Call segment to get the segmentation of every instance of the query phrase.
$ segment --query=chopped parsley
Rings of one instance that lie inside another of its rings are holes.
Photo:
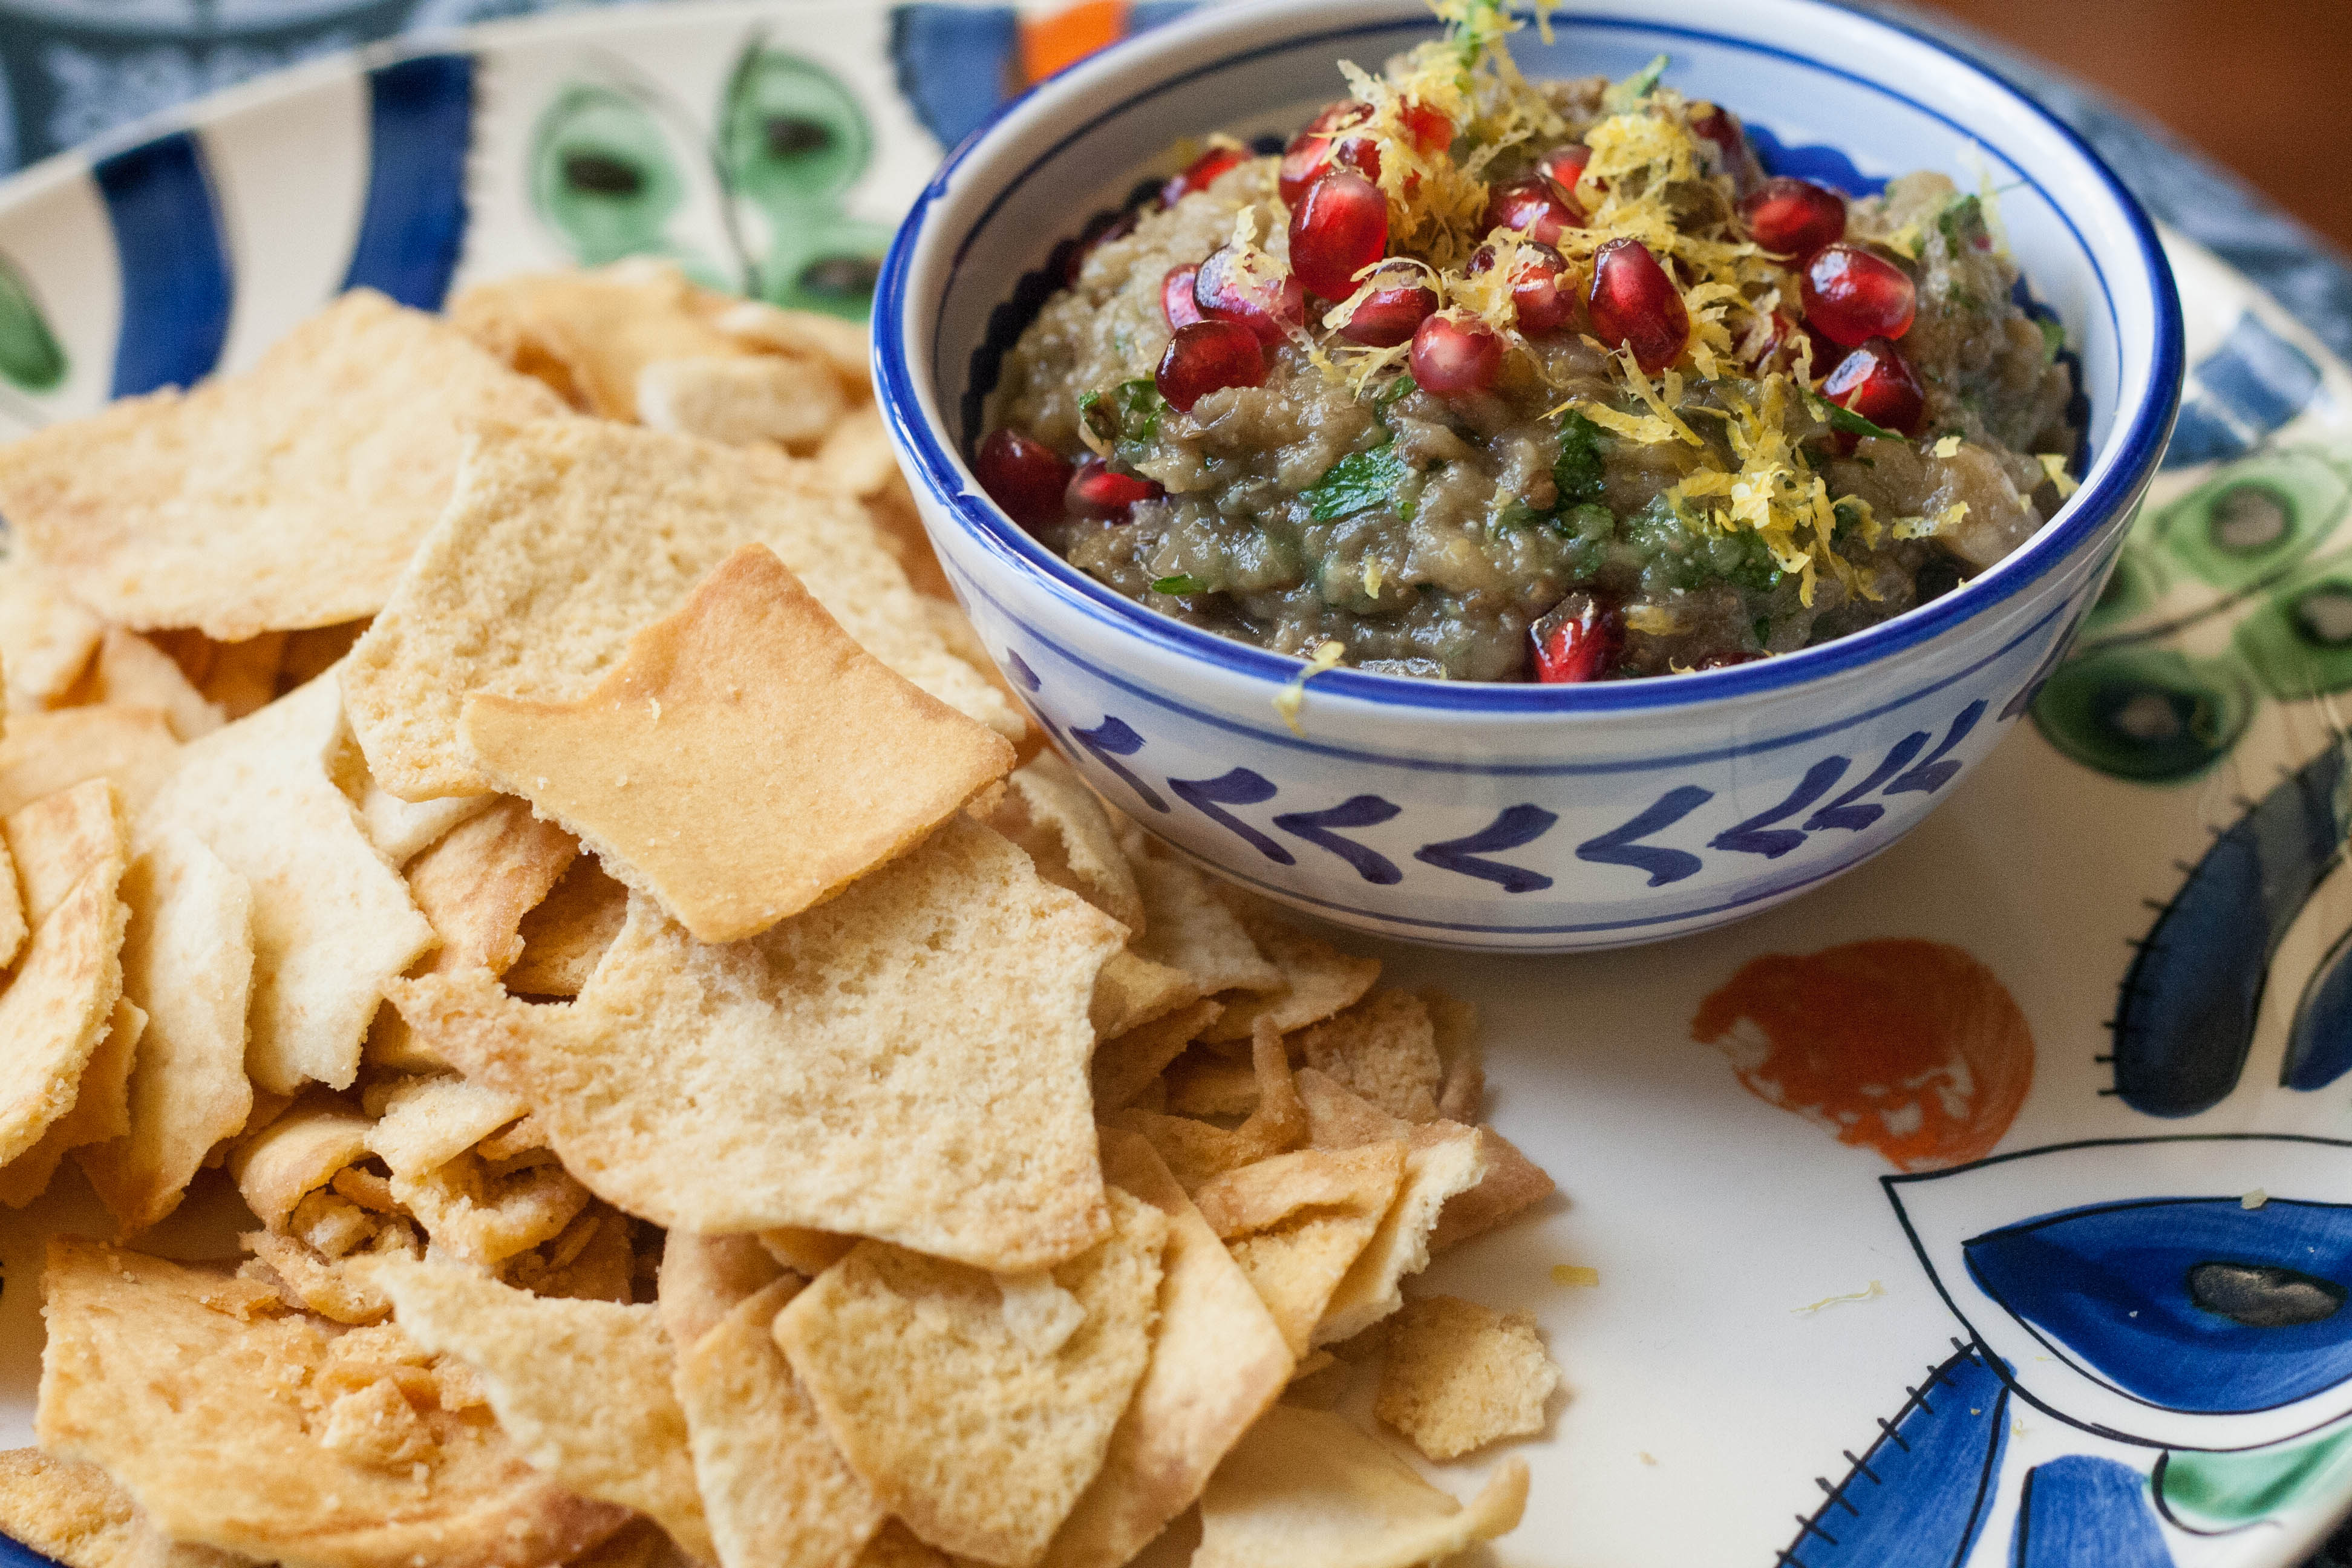
[[[1418,384],[1409,372],[1399,375],[1381,390],[1373,399],[1373,405],[1377,415],[1384,416],[1391,407],[1404,397],[1418,390]]]
[[[2055,363],[2066,346],[2065,330],[2062,322],[2053,317],[2044,316],[2036,319],[2036,323],[2042,334],[2046,364]]]
[[[1938,216],[1937,224],[1948,247],[1955,252],[1967,248],[1990,249],[1991,245],[1990,232],[1986,221],[1982,199],[1975,195],[1961,195],[1948,202]]]
[[[1080,418],[1090,430],[1108,443],[1148,442],[1156,438],[1164,403],[1152,379],[1136,378],[1119,383],[1108,396],[1097,390],[1082,394],[1078,404]]]
[[[1559,505],[1563,508],[1602,501],[1605,492],[1604,435],[1601,427],[1571,407],[1559,417],[1560,449],[1552,469],[1559,494]]]
[[[1833,429],[1857,436],[1898,440],[1904,439],[1899,433],[1882,426],[1849,408],[1823,398],[1821,402],[1821,414]]]
[[[1173,596],[1198,594],[1209,591],[1206,584],[1187,574],[1173,574],[1155,580],[1151,584],[1152,592]]]
[[[1335,463],[1302,495],[1309,503],[1311,520],[1318,522],[1328,522],[1385,505],[1394,498],[1410,469],[1391,440],[1366,451],[1349,454]]]
[[[1609,88],[1604,98],[1604,107],[1611,111],[1622,111],[1647,99],[1655,89],[1670,62],[1670,56],[1661,53],[1649,61],[1642,69]]]

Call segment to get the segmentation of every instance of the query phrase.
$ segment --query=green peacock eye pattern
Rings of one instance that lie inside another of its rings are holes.
[[[67,370],[67,359],[26,279],[12,260],[0,256],[0,376],[25,392],[45,392],[62,383]]]
[[[2070,660],[2052,674],[2032,709],[2036,726],[2046,740],[2075,761],[2116,777],[2148,783],[2173,783],[2195,777],[2221,758],[2244,731],[2255,706],[2255,695],[2233,659],[2194,661],[2178,649],[2141,647],[2108,650]]]
[[[672,219],[686,201],[686,184],[673,160],[666,136],[653,109],[625,89],[602,84],[574,83],[564,89],[541,117],[533,141],[531,193],[535,210],[583,265],[597,266],[636,254],[675,255],[667,235]]]

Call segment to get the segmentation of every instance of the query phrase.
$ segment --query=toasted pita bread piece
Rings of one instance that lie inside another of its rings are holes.
[[[330,1184],[338,1173],[367,1158],[373,1121],[341,1099],[313,1089],[293,1107],[264,1127],[241,1138],[227,1157],[227,1169],[247,1205],[268,1230],[282,1233],[303,1197]]]
[[[1437,1562],[1516,1527],[1524,1508],[1529,1478],[1523,1459],[1507,1460],[1467,1508],[1427,1483],[1373,1438],[1337,1415],[1277,1404],[1243,1440],[1212,1479],[1202,1500],[1202,1542],[1192,1560],[1194,1568],[1391,1568]]]
[[[31,802],[93,778],[114,779],[129,808],[136,811],[173,768],[180,747],[164,710],[153,706],[106,704],[14,716],[0,744],[0,814],[15,812]]]
[[[524,917],[520,930],[523,952],[504,975],[509,991],[519,995],[576,996],[626,921],[628,889],[604,872],[593,855],[577,858],[541,903]]]
[[[129,1130],[128,1083],[135,1051],[148,1022],[144,1013],[126,999],[117,998],[109,1021],[83,1071],[71,1109],[50,1124],[32,1148],[0,1170],[0,1204],[21,1208],[43,1194],[66,1154],[122,1137]]]
[[[79,1151],[76,1157],[125,1235],[146,1228],[171,1213],[213,1147],[243,1128],[254,1103],[245,1067],[247,1020],[252,971],[251,895],[245,882],[192,833],[173,826],[152,834],[131,864],[120,891],[131,912],[122,952],[123,994],[147,1016],[129,1081],[129,1130],[121,1139]]]
[[[785,1269],[754,1236],[706,1237],[680,1230],[667,1233],[659,1268],[656,1301],[666,1331],[682,1356],[743,1302],[782,1278]]]
[[[1555,1182],[1507,1139],[1489,1128],[1477,1128],[1479,1149],[1486,1171],[1476,1185],[1446,1200],[1428,1242],[1433,1256],[1495,1227],[1556,1191]],[[1451,1136],[1450,1130],[1462,1124],[1441,1121],[1422,1129],[1376,1108],[1314,1068],[1302,1068],[1296,1076],[1297,1088],[1308,1117],[1310,1141],[1318,1148],[1344,1148],[1388,1139],[1428,1139]]]
[[[560,826],[539,818],[526,801],[503,796],[489,809],[455,826],[410,862],[404,873],[412,898],[439,938],[439,945],[408,972],[412,974],[444,973],[474,966],[501,975],[521,952],[520,921],[552,889],[578,854],[578,842]],[[419,1046],[394,1009],[380,1009],[371,1026],[363,1055],[369,1065],[395,1070],[427,1071],[446,1066]]]
[[[706,943],[741,941],[816,903],[912,846],[1013,765],[1013,747],[1000,736],[912,685],[863,651],[763,544],[745,545],[701,583],[677,613],[634,634],[625,659],[577,700],[550,703],[478,694],[466,700],[459,728],[470,759],[492,780],[581,836],[615,876],[651,893],[671,917]]]
[[[0,675],[5,675],[5,710],[11,717],[47,707],[64,698],[82,677],[106,630],[106,621],[72,597],[60,581],[32,560],[19,544],[0,556]]]
[[[956,710],[1016,739],[1024,723],[989,683],[943,646],[860,505],[826,486],[812,466],[770,453],[594,421],[562,420],[485,432],[468,455],[450,509],[342,670],[353,721],[376,778],[404,799],[488,791],[492,782],[466,758],[457,731],[464,700],[476,691],[547,702],[576,697],[619,663],[635,629],[671,612],[739,546],[764,542],[867,654]]]
[[[1429,1266],[1432,1237],[1446,1201],[1475,1187],[1486,1173],[1486,1162],[1479,1131],[1455,1124],[1437,1123],[1419,1130],[1408,1139],[1404,1175],[1396,1197],[1374,1235],[1330,1297],[1311,1338],[1316,1345],[1346,1341],[1402,1307],[1402,1279]]]
[[[779,1266],[807,1278],[816,1278],[855,1247],[858,1237],[807,1227],[770,1227],[756,1233],[759,1244]]]
[[[1403,1183],[1407,1156],[1403,1144],[1391,1142],[1344,1151],[1299,1151],[1230,1171],[1202,1186],[1194,1195],[1205,1220],[1223,1241],[1274,1318],[1294,1359],[1304,1358],[1336,1292],[1373,1242]]]
[[[473,1149],[527,1113],[528,1107],[518,1099],[454,1075],[443,1074],[407,1079],[370,1088],[364,1103],[376,1118],[364,1135],[366,1150],[381,1158],[394,1177],[426,1173]]]
[[[1057,1529],[1102,1468],[1113,1432],[1148,1364],[1169,1224],[1160,1210],[1116,1190],[1109,1192],[1110,1234],[1052,1271],[1051,1286],[1076,1302],[1048,1333],[1014,1318],[1014,1294],[982,1271],[866,1241],[796,1298],[775,1320],[775,1336],[851,1467],[891,1510],[929,1544],[1006,1568],[1024,1568],[1041,1560]]]
[[[825,364],[783,355],[703,355],[649,361],[640,370],[634,393],[638,416],[648,427],[686,434],[734,447],[767,440],[800,452],[815,448],[842,416],[845,407],[838,379]]]
[[[140,1513],[131,1498],[97,1466],[53,1458],[34,1447],[0,1452],[0,1532],[71,1568],[236,1568],[252,1561],[210,1548],[172,1542]]]
[[[0,504],[28,551],[98,615],[135,629],[193,626],[228,643],[272,630],[329,626],[373,614],[447,500],[466,426],[478,420],[518,421],[560,414],[562,405],[543,387],[502,368],[447,324],[357,289],[283,338],[250,372],[209,382],[184,395],[171,390],[118,402],[93,416],[45,429],[0,449]]]
[[[1470,1125],[1478,1122],[1485,1095],[1483,1054],[1478,1038],[1478,1016],[1475,1005],[1436,987],[1424,987],[1418,993],[1433,1025],[1433,1041],[1442,1066],[1442,1079],[1436,1100],[1440,1117]]]
[[[390,1258],[373,1266],[373,1279],[394,1300],[396,1324],[415,1342],[462,1360],[480,1379],[502,1429],[538,1468],[581,1496],[622,1505],[651,1516],[685,1551],[707,1563],[715,1560],[688,1447],[685,1417],[672,1387],[676,1359],[655,1307],[539,1298],[449,1265]]]
[[[270,1289],[218,1269],[187,1267],[81,1240],[52,1239],[43,1287],[47,1330],[36,1433],[51,1454],[101,1465],[168,1535],[268,1561],[343,1568],[539,1568],[568,1561],[619,1528],[625,1510],[577,1498],[531,1468],[483,1407],[450,1408],[432,1360],[392,1327],[353,1330],[285,1310]]]
[[[713,1234],[798,1225],[884,1237],[940,1255],[1012,1270],[1051,1264],[1092,1244],[1104,1221],[1086,1065],[1093,1039],[1085,1015],[1095,971],[1118,942],[1118,928],[1074,897],[1038,879],[1025,857],[987,828],[958,816],[924,845],[828,901],[750,941],[715,948],[696,942],[646,899],[633,900],[627,925],[575,1003],[559,1008],[515,1001],[480,970],[395,983],[389,993],[427,1044],[475,1079],[528,1100],[567,1167],[611,1202],[660,1224]]]
[[[1385,1359],[1375,1399],[1374,1413],[1433,1460],[1449,1460],[1509,1436],[1536,1435],[1544,1429],[1546,1403],[1561,1380],[1559,1370],[1547,1352],[1533,1316],[1523,1311],[1506,1314],[1454,1296],[1436,1296],[1407,1303],[1389,1331]]]
[[[719,307],[673,264],[648,258],[632,258],[600,268],[571,272],[520,274],[470,286],[447,305],[450,322],[500,361],[543,382],[582,410],[610,420],[635,421],[641,416],[635,390],[646,367],[657,362],[715,356],[748,357],[748,349],[709,322]]]
[[[1255,900],[1245,900],[1231,888],[1220,893],[1230,904],[1241,902],[1243,922],[1255,946],[1280,970],[1285,985],[1279,991],[1236,997],[1203,1037],[1213,1042],[1246,1040],[1259,1017],[1268,1018],[1286,1036],[1329,1017],[1358,1003],[1378,980],[1380,961],[1349,954],[1260,911]]]
[[[21,889],[11,855],[6,848],[4,838],[0,838],[0,971],[13,964],[30,931],[25,915]]]
[[[402,867],[461,824],[496,805],[502,797],[493,795],[446,797],[421,802],[406,802],[384,790],[369,775],[360,786],[358,807],[362,829],[371,843],[395,867]]]
[[[21,811],[8,819],[8,841],[22,879],[32,934],[0,996],[0,1039],[8,1043],[0,1063],[0,1166],[26,1156],[76,1102],[83,1078],[111,1025],[121,989],[121,949],[129,912],[116,893],[128,860],[114,789],[101,779]]]
[[[762,300],[736,299],[704,292],[700,303],[714,308],[707,318],[711,325],[741,346],[758,351],[821,360],[839,377],[845,396],[854,403],[870,400],[870,334],[865,323],[808,310],[782,309]]]
[[[990,824],[1029,854],[1044,879],[1079,895],[1129,929],[1131,941],[1145,931],[1146,914],[1136,881],[1102,805],[1058,755],[1045,751],[1011,774],[1003,800],[991,815]]]
[[[198,686],[205,699],[219,707],[230,721],[244,718],[268,705],[279,694],[283,656],[290,639],[286,632],[270,630],[238,641],[212,644],[206,672]]]
[[[332,671],[256,713],[192,744],[142,815],[142,825],[179,824],[198,835],[251,888],[254,961],[247,1068],[256,1085],[276,1093],[291,1093],[308,1079],[345,1087],[356,1078],[363,1041],[386,983],[406,971],[437,939],[403,881],[367,838],[352,805],[330,773],[330,760],[347,742],[339,688]]]
[[[1275,992],[1285,985],[1283,973],[1261,952],[1238,918],[1212,893],[1203,874],[1191,864],[1154,850],[1128,857],[1145,913],[1144,926],[1133,943],[1138,955],[1192,974],[1206,995],[1226,991]]]
[[[1187,973],[1136,956],[1131,949],[1123,949],[1103,966],[1090,1007],[1090,1017],[1098,1037],[1107,1039],[1124,1035],[1199,1001],[1202,994],[1198,982]]]
[[[1285,1045],[1270,1022],[1262,1022],[1253,1040],[1252,1060],[1259,1089],[1257,1108],[1238,1128],[1228,1130],[1211,1122],[1137,1109],[1123,1110],[1105,1119],[1111,1124],[1147,1137],[1189,1193],[1220,1173],[1300,1147],[1307,1141],[1308,1122],[1295,1087]]]
[[[1058,1531],[1042,1562],[1045,1568],[1116,1568],[1129,1562],[1196,1500],[1223,1457],[1282,1392],[1294,1364],[1285,1338],[1248,1279],[1148,1142],[1133,1134],[1106,1129],[1102,1147],[1106,1180],[1162,1212],[1169,1225],[1150,1362],[1110,1440],[1102,1468]]]
[[[1217,1002],[1202,1000],[1105,1041],[1097,1047],[1091,1069],[1094,1100],[1099,1115],[1129,1107],[1223,1010]],[[1250,1104],[1255,1105],[1255,1076]]]
[[[835,1447],[815,1404],[795,1375],[771,1331],[774,1319],[805,1284],[795,1277],[776,1279],[730,1310],[679,1357],[677,1388],[688,1427],[695,1470],[721,1568],[834,1568],[851,1560],[882,1526],[887,1510]]]
[[[1351,1007],[1300,1032],[1293,1049],[1309,1066],[1391,1114],[1416,1124],[1437,1120],[1436,1096],[1444,1074],[1432,1021],[1422,998],[1407,991],[1377,989]]]
[[[167,653],[139,635],[119,626],[107,627],[95,667],[94,699],[99,703],[162,710],[176,740],[190,741],[220,727],[227,718],[222,709],[207,700]]]

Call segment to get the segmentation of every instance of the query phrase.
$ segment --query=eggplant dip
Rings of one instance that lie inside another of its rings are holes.
[[[974,467],[991,498],[1060,555],[1118,592],[1192,625],[1321,664],[1451,679],[1566,682],[1682,674],[1791,652],[1863,629],[1948,592],[2027,541],[2071,494],[2074,391],[2057,324],[2030,310],[1990,193],[1964,193],[1939,173],[1908,174],[1866,200],[1763,171],[1735,114],[1661,84],[1663,59],[1632,79],[1525,80],[1505,46],[1515,23],[1492,0],[1443,0],[1447,36],[1391,60],[1379,78],[1342,63],[1351,96],[1322,111],[1276,156],[1217,140],[1158,190],[1061,249],[1066,281],[1004,358]]]

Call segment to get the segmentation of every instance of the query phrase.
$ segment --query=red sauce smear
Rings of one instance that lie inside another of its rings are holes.
[[[1881,939],[1834,947],[1809,955],[1770,954],[1752,960],[1703,1002],[1691,1025],[1694,1039],[1725,1048],[1742,1084],[1760,1099],[1824,1125],[1846,1144],[1872,1148],[1903,1172],[1941,1169],[1985,1157],[2007,1131],[2032,1087],[2034,1047],[2026,1017],[1994,973],[1959,947],[1923,940]]]

